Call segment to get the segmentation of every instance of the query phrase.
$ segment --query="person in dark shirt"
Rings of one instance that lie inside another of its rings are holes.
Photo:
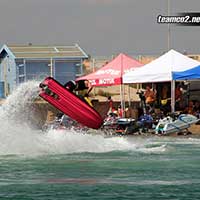
[[[93,87],[92,87],[91,83],[87,80],[80,80],[76,81],[70,80],[72,81],[68,81],[65,85],[64,83],[64,87],[70,91],[71,92],[77,91],[81,91],[87,89],[87,93],[88,95],[91,91]]]

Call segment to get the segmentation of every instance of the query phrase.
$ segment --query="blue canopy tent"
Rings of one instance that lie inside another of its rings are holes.
[[[196,79],[200,79],[200,65],[199,65],[195,67],[181,72],[172,72],[172,76],[173,80],[189,80]]]

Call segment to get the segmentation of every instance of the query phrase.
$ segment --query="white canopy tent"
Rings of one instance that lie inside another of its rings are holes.
[[[129,73],[124,74],[123,77],[123,83],[147,83],[162,82],[171,81],[171,100],[172,112],[174,111],[175,97],[175,82],[172,77],[172,72],[174,71],[179,72],[187,70],[199,65],[200,65],[200,62],[199,62],[184,55],[172,49],[158,58],[138,69]]]

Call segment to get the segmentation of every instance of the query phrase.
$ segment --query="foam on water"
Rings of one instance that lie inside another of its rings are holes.
[[[166,145],[161,144],[156,147],[146,147],[150,144],[155,142],[154,140],[140,139],[120,137],[115,137],[105,138],[101,133],[93,135],[94,134],[84,134],[78,133],[73,130],[51,130],[48,132],[43,132],[40,130],[33,129],[31,125],[31,121],[34,117],[32,111],[32,103],[34,99],[38,96],[39,89],[38,87],[39,83],[35,81],[31,81],[20,85],[6,100],[6,102],[1,106],[0,111],[0,122],[1,126],[0,133],[0,155],[17,154],[23,155],[58,154],[72,153],[87,152],[101,152],[99,153],[119,150],[120,151],[140,151],[144,153],[163,153],[167,149]],[[197,142],[195,139],[195,143]]]

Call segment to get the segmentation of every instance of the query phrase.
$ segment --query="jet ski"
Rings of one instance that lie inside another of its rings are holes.
[[[179,116],[175,117],[168,116],[162,119],[160,119],[155,129],[155,134],[167,135],[171,133],[177,133],[179,134],[185,131],[188,133],[189,133],[188,129],[192,124],[196,124],[199,120],[196,116],[189,114],[180,114]]]
[[[107,117],[104,120],[104,122],[101,128],[101,130],[106,134],[111,135],[118,134],[116,135],[121,135],[134,134],[139,133],[139,127],[135,119],[129,118],[124,118],[118,117],[116,113],[109,113]]]

